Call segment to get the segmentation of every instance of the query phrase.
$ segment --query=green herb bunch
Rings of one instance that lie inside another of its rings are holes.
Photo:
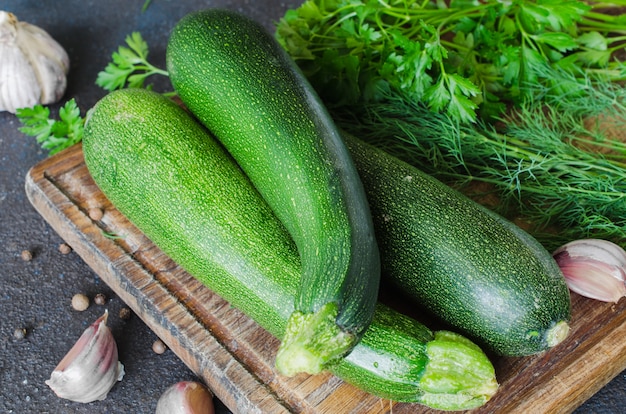
[[[580,69],[600,72],[613,80],[625,78],[625,65],[612,60],[613,52],[624,47],[626,36],[626,15],[595,11],[604,5],[572,0],[513,0],[509,1],[445,0],[309,0],[297,9],[288,11],[277,25],[277,38],[302,69],[328,106],[342,106],[370,100],[378,100],[392,92],[408,101],[421,102],[434,112],[443,112],[462,122],[476,121],[478,113],[484,119],[501,114],[508,105],[523,102],[528,94],[524,85],[542,83],[549,87],[557,86],[546,68]]]

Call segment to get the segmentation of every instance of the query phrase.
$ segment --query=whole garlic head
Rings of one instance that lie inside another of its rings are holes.
[[[17,109],[31,107],[37,104],[49,104],[59,101],[65,92],[70,63],[69,58],[64,48],[45,31],[38,27],[28,23],[19,21],[14,14],[4,11],[0,11],[0,110],[15,113]]]

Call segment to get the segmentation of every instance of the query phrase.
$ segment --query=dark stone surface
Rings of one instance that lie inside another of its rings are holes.
[[[196,377],[170,350],[159,356],[150,349],[156,337],[135,315],[125,322],[117,316],[124,304],[74,252],[63,256],[57,248],[63,241],[28,202],[24,190],[24,180],[29,168],[48,156],[31,137],[25,136],[18,131],[19,123],[14,115],[0,111],[0,242],[0,413],[152,413],[162,390],[177,381]],[[243,0],[235,1],[153,0],[145,13],[141,12],[144,0],[68,0],[60,1],[10,0],[0,2],[0,9],[15,13],[19,19],[38,25],[46,30],[66,48],[72,63],[67,92],[62,102],[74,97],[84,112],[106,93],[94,83],[97,74],[109,62],[111,54],[132,31],[139,31],[150,46],[152,62],[164,68],[164,51],[168,34],[173,25],[188,12],[207,7],[225,7],[240,11],[265,24],[269,29],[288,7],[295,7],[300,1]],[[54,368],[88,325],[101,315],[106,306],[93,305],[82,313],[72,310],[70,303],[72,295],[81,291],[91,297],[100,292],[108,295],[109,325],[113,330],[126,371],[125,379],[115,386],[106,400],[88,404],[74,403],[57,398],[44,383]],[[626,373],[622,373],[588,402],[578,409],[577,413],[619,413],[626,404]],[[169,89],[168,81],[154,79],[155,90]],[[33,251],[33,260],[25,263],[20,255],[22,250]],[[26,336],[22,339],[15,339],[15,328],[26,328]],[[58,111],[58,105],[52,105],[53,115]],[[221,406],[218,412],[227,412]]]

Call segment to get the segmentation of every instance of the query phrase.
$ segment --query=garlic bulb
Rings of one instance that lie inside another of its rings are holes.
[[[609,241],[597,239],[583,239],[570,242],[557,249],[553,254],[556,261],[565,277],[568,287],[574,292],[586,297],[606,302],[618,302],[622,296],[626,296],[626,251],[619,246]]]
[[[86,329],[76,343],[59,363],[52,373],[51,378],[45,382],[55,393],[58,397],[78,402],[86,403],[105,399],[109,391],[117,381],[121,381],[124,375],[123,365],[118,361],[118,351],[116,343],[110,330],[105,324],[109,313],[105,311],[104,315],[99,318],[90,326]]]
[[[181,381],[167,388],[158,401],[156,410],[156,414],[214,414],[213,397],[209,390],[203,385],[197,382],[189,381]]]
[[[31,107],[37,104],[50,104],[59,101],[65,92],[70,62],[67,54],[63,47],[41,28],[25,22],[18,21],[14,14],[4,11],[0,11],[0,111],[7,111],[13,113],[20,108]]]

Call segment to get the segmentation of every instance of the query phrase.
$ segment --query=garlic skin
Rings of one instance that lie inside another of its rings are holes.
[[[67,84],[67,75],[70,65],[69,58],[64,48],[45,31],[37,26],[24,22],[19,21],[14,14],[4,11],[0,11],[0,111],[6,111],[14,113],[20,108],[31,107],[37,104],[50,104],[59,101],[65,92]]]
[[[201,383],[190,381],[181,381],[167,388],[161,396],[158,401],[155,413],[158,414],[214,414],[214,410],[213,397],[210,391]]]
[[[586,297],[606,302],[612,302],[617,303],[621,297],[626,296],[626,251],[619,246],[609,241],[598,239],[581,239],[566,244],[554,251],[553,256],[565,277],[566,282],[570,290]]]
[[[117,381],[121,381],[124,375],[123,365],[118,361],[118,349],[112,334],[106,323],[109,313],[105,311],[104,315],[99,318],[90,326],[86,329],[78,340],[53,371],[50,379],[45,382],[55,393],[58,397],[82,403],[86,403],[105,399],[109,391]]]

